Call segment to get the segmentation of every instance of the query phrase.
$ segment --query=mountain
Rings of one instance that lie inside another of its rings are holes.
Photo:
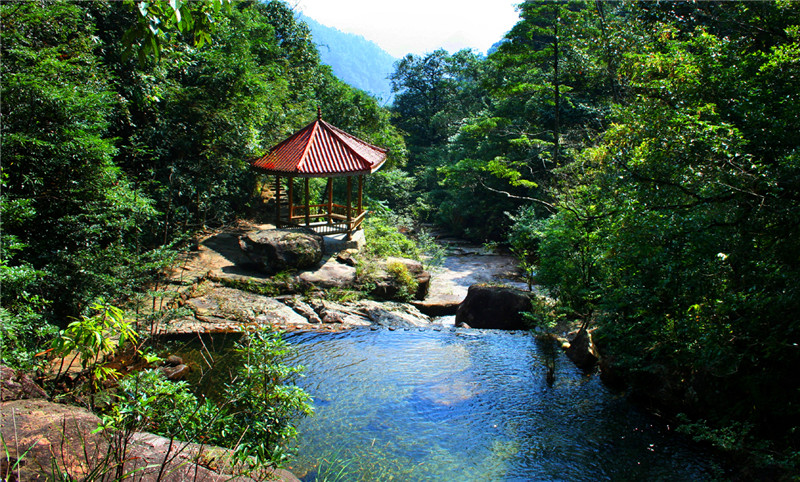
[[[365,91],[380,99],[382,104],[390,104],[393,100],[389,76],[394,70],[394,63],[398,60],[383,50],[376,44],[359,35],[346,33],[335,28],[323,25],[307,16],[298,13],[298,19],[306,23],[310,28],[314,42],[319,50],[322,63],[331,66],[334,74],[343,81],[352,86]]]

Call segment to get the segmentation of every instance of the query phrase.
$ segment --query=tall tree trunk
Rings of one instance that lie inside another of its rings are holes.
[[[554,152],[553,161],[556,166],[559,166],[560,144],[560,101],[559,68],[559,39],[560,5],[555,4],[556,12],[554,18],[553,30],[554,34],[553,47],[553,70],[554,100],[555,107],[554,126]]]

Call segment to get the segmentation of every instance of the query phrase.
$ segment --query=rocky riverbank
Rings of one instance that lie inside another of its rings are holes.
[[[455,240],[446,240],[449,254],[443,265],[427,273],[417,261],[394,258],[358,268],[348,252],[327,254],[316,267],[284,275],[270,276],[257,269],[240,247],[238,238],[255,230],[270,229],[272,225],[257,225],[242,223],[226,230],[210,233],[198,239],[195,249],[186,254],[180,265],[171,275],[167,290],[173,307],[182,309],[182,316],[161,320],[152,332],[161,334],[213,333],[245,330],[252,326],[268,324],[284,331],[308,330],[317,331],[334,331],[370,327],[394,328],[425,327],[434,322],[432,317],[454,315],[458,306],[465,298],[470,285],[487,282],[523,286],[516,278],[515,259],[479,248],[463,246]],[[356,291],[362,287],[362,272],[370,272],[371,284],[376,285],[390,298],[398,289],[390,287],[391,277],[386,275],[386,265],[401,263],[423,288],[410,303],[359,299]]]
[[[516,264],[513,258],[445,239],[449,253],[443,265],[428,274],[417,261],[392,259],[358,267],[352,252],[327,254],[312,268],[285,274],[265,274],[240,247],[239,238],[250,232],[272,226],[243,223],[224,230],[206,233],[169,276],[167,284],[154,290],[158,294],[141,305],[140,309],[155,320],[149,331],[154,335],[242,332],[257,326],[267,325],[286,331],[339,331],[357,328],[400,329],[453,326],[453,318],[460,303],[466,298],[469,287],[478,283],[501,283],[507,286],[523,286],[516,278]],[[79,478],[92,472],[101,461],[111,467],[120,462],[105,458],[119,449],[120,440],[95,431],[100,421],[97,416],[81,408],[51,403],[43,392],[30,396],[3,396],[2,413],[3,440],[9,448],[2,474],[9,480],[47,480],[56,463]],[[230,454],[223,448],[183,443],[146,433],[130,433],[125,438],[126,471],[136,470],[136,479],[144,480],[251,480],[223,470],[222,460]],[[360,296],[365,272],[369,273],[371,289],[390,298],[399,291],[387,274],[391,265],[399,266],[413,278],[418,289],[412,302],[378,301]],[[5,371],[3,375],[4,394],[8,394],[9,385],[20,376]],[[280,480],[297,480],[291,473],[276,470],[273,475]]]

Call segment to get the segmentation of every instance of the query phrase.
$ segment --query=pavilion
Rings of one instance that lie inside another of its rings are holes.
[[[274,176],[275,224],[277,228],[307,227],[322,235],[345,233],[348,241],[360,227],[367,212],[363,209],[363,190],[364,176],[378,170],[386,160],[387,150],[372,145],[322,120],[319,109],[317,119],[274,147],[265,155],[252,162],[253,169]],[[309,178],[327,178],[326,198],[322,204],[311,204],[309,189]],[[333,177],[346,177],[347,184],[345,196],[346,204],[334,204],[333,199]],[[303,178],[303,204],[295,204],[295,178]],[[286,179],[286,210],[282,209],[284,201],[281,183],[282,177]],[[353,195],[353,177],[357,177],[357,194],[354,204]]]

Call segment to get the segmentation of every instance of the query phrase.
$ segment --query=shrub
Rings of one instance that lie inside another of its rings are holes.
[[[283,464],[290,452],[289,443],[297,436],[293,423],[296,418],[313,413],[310,396],[303,390],[291,383],[302,371],[303,367],[286,365],[283,360],[292,349],[282,338],[281,333],[266,328],[249,334],[235,346],[243,359],[234,379],[225,389],[224,400],[218,403],[196,397],[186,382],[173,382],[166,379],[160,371],[146,370],[123,380],[117,395],[118,403],[104,419],[104,429],[122,432],[137,430],[147,430],[164,436],[228,447],[234,450],[234,462],[242,462],[250,471]]]
[[[226,420],[226,438],[229,446],[234,447],[237,458],[244,462],[252,461],[258,467],[283,464],[290,454],[288,445],[297,435],[293,422],[296,418],[314,413],[310,396],[291,382],[302,372],[303,367],[285,365],[284,358],[291,353],[291,348],[283,339],[280,333],[266,327],[250,334],[235,348],[243,357],[244,361],[237,373],[237,377],[227,388],[229,414]]]
[[[387,210],[367,217],[364,223],[365,236],[367,241],[366,250],[367,257],[378,258],[383,258],[394,256],[420,259],[420,250],[413,240],[399,231],[398,227],[412,225],[411,220],[395,214]]]
[[[213,438],[212,434],[221,430],[224,425],[221,416],[224,412],[209,401],[199,401],[185,381],[174,382],[167,379],[161,371],[148,369],[127,377],[120,382],[117,398],[119,402],[115,409],[117,427],[124,426],[129,429],[144,430],[171,438],[175,437],[187,441],[207,441]]]
[[[101,299],[94,303],[91,308],[95,313],[91,316],[84,316],[68,325],[52,342],[53,354],[63,359],[59,370],[59,378],[66,358],[72,356],[72,360],[80,358],[81,368],[89,374],[90,403],[94,406],[94,393],[106,379],[116,379],[119,375],[117,370],[108,366],[105,359],[122,352],[129,343],[135,343],[138,336],[131,323],[123,317],[123,313],[121,309],[107,303]]]
[[[413,298],[416,293],[418,287],[418,283],[408,270],[406,265],[400,262],[389,262],[386,269],[395,281],[396,281],[400,288],[398,293],[398,297],[405,300],[409,300]]]

